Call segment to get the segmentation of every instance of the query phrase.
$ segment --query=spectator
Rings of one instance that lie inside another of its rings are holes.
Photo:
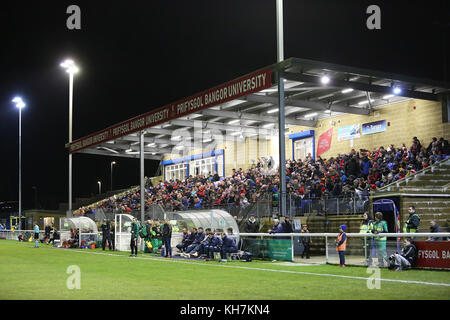
[[[433,147],[429,150],[422,147],[416,136],[409,151],[405,145],[398,147],[391,145],[386,149],[381,146],[371,151],[361,149],[358,154],[354,149],[348,154],[342,154],[325,160],[319,157],[315,161],[309,157],[305,160],[286,160],[286,176],[288,196],[294,198],[300,204],[303,200],[316,199],[325,199],[330,196],[354,197],[356,195],[362,198],[367,198],[369,192],[399,180],[448,156],[448,142],[442,138],[431,143]],[[257,164],[246,170],[240,168],[232,170],[232,175],[225,177],[220,177],[216,174],[210,174],[190,176],[185,179],[173,179],[152,185],[147,183],[144,202],[146,208],[158,204],[168,211],[188,210],[194,208],[213,208],[226,205],[236,220],[242,210],[261,199],[279,200],[280,178],[276,168],[270,169],[259,160]],[[106,212],[119,212],[123,213],[139,210],[140,206],[140,192],[136,190],[127,192],[104,200],[95,205],[80,208],[75,214],[87,215],[100,207]]]
[[[278,219],[273,219],[273,224],[274,224],[272,229],[268,232],[271,234],[276,233],[283,233],[283,229],[281,224],[280,223]]]
[[[310,255],[309,252],[310,248],[311,238],[310,236],[303,236],[305,237],[301,237],[301,243],[303,244],[303,248],[304,248],[302,253],[301,256],[302,260],[306,255],[306,259],[310,259]],[[301,233],[305,234],[309,233],[309,231],[307,226],[306,224],[302,226],[302,228]]]
[[[441,231],[439,226],[435,220],[431,220],[430,223],[430,232],[433,233],[440,233]],[[442,241],[442,238],[438,237],[430,237],[426,240],[429,241]]]
[[[395,271],[401,271],[405,269],[410,269],[414,263],[417,253],[417,247],[413,244],[412,244],[410,239],[406,238],[405,240],[404,238],[404,247],[401,252],[402,253],[397,253],[393,254],[390,258],[394,263]]]
[[[247,233],[258,233],[260,228],[259,222],[255,219],[255,215],[253,214],[251,214],[249,218],[246,222],[245,224],[244,231]]]
[[[293,232],[293,228],[291,223],[290,221],[290,217],[288,216],[286,216],[284,222],[281,224],[282,226],[283,233],[291,233]]]

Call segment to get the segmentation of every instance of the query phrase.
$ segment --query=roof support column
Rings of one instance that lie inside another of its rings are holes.
[[[284,80],[278,73],[278,90],[279,102],[278,100],[279,108],[279,117],[278,121],[279,135],[279,171],[280,179],[279,202],[279,214],[284,217],[286,216],[286,184],[285,153],[286,155],[285,146],[285,114],[284,91]]]
[[[144,203],[145,197],[145,191],[144,170],[144,161],[145,157],[144,148],[144,131],[141,131],[140,134],[140,204],[141,208],[140,213],[141,211],[141,221],[142,225],[144,223],[145,209],[145,201]]]

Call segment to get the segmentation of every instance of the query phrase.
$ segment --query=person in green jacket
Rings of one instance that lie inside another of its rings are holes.
[[[415,206],[412,205],[408,207],[409,215],[408,219],[405,224],[403,230],[404,233],[414,233],[418,231],[418,228],[420,224],[420,216],[416,213]]]
[[[365,256],[366,265],[369,266],[373,265],[372,264],[372,259],[371,248],[373,247],[374,243],[373,239],[369,240],[366,236],[363,239],[363,248]],[[366,211],[363,215],[363,219],[360,226],[360,233],[372,233],[374,221],[369,218],[369,214]]]
[[[384,261],[388,261],[386,249],[386,245],[387,237],[379,235],[383,233],[388,233],[388,229],[387,222],[383,219],[383,215],[380,211],[375,214],[375,223],[373,224],[373,228],[372,233],[380,236],[375,237],[375,245],[377,254],[378,262],[378,267],[384,267]]]
[[[140,225],[137,219],[138,218],[134,218],[132,223],[131,232],[131,241],[130,245],[131,249],[131,253],[130,257],[137,257],[138,238],[139,238]]]

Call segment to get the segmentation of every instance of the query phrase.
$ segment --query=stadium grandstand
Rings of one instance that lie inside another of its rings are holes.
[[[429,231],[428,222],[435,219],[444,231],[450,231],[448,223],[450,215],[448,184],[450,172],[449,153],[450,111],[449,84],[303,59],[291,58],[218,86],[112,126],[67,144],[70,153],[82,153],[116,157],[140,158],[141,184],[75,210],[74,215],[85,215],[98,221],[118,213],[129,213],[143,220],[166,217],[166,213],[207,209],[222,209],[234,216],[242,230],[250,214],[261,220],[260,233],[272,229],[272,219],[287,216],[309,226],[311,232],[336,232],[336,227],[345,222],[352,232],[358,232],[363,212],[373,213],[378,199],[391,201],[399,212],[398,218],[388,218],[389,232],[398,232],[408,217],[408,207],[414,203],[423,218],[421,231]],[[160,175],[149,178],[143,176],[144,160],[160,161]]]

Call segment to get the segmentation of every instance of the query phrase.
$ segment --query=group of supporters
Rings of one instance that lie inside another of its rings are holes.
[[[181,243],[176,246],[180,252],[180,255],[184,257],[196,258],[198,257],[203,258],[207,261],[214,260],[214,253],[220,253],[221,261],[226,261],[228,255],[226,254],[237,253],[238,251],[232,228],[228,228],[226,233],[221,229],[215,229],[214,232],[209,228],[203,230],[202,226],[198,228],[192,228],[190,232],[185,229],[183,231],[183,238]]]
[[[309,155],[305,160],[286,160],[286,175],[287,191],[290,196],[301,199],[344,197],[351,197],[355,195],[368,195],[369,191],[390,184],[449,156],[449,145],[447,140],[434,138],[426,148],[415,136],[409,149],[405,144],[399,147],[392,145],[386,148],[382,146],[371,151],[362,149],[357,153],[353,148],[349,154],[339,154],[328,159],[319,158],[315,160]],[[148,179],[146,185],[145,205],[147,210],[152,204],[159,204],[167,211],[179,211],[191,209],[201,209],[222,206],[243,208],[269,195],[276,200],[279,194],[279,184],[280,180],[278,170],[269,170],[263,161],[259,160],[248,169],[233,169],[230,176],[222,177],[216,174],[190,176],[183,180],[178,179],[161,182],[153,187]],[[103,201],[96,207],[81,208],[76,213],[85,214],[100,208],[108,212],[114,211],[124,213],[140,209],[140,191],[128,193],[120,197],[112,197]]]

